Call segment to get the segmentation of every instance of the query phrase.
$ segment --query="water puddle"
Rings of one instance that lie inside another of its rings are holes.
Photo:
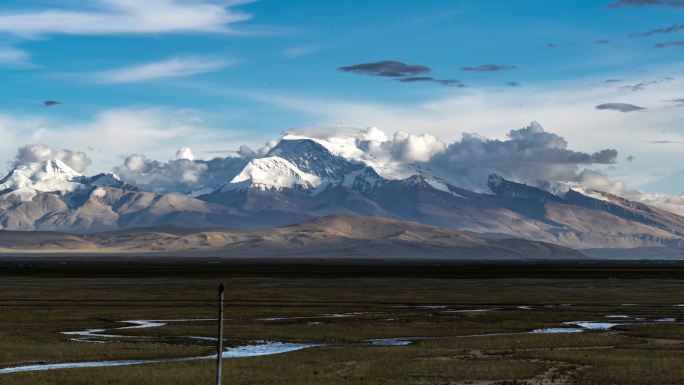
[[[372,339],[368,341],[371,345],[378,346],[404,346],[409,345],[413,342],[409,339],[401,338],[385,338],[381,339]]]
[[[136,336],[116,334],[111,334],[111,330],[121,330],[144,329],[157,328],[165,326],[171,323],[182,323],[197,322],[216,321],[216,319],[170,319],[168,320],[132,320],[118,321],[118,323],[129,325],[128,326],[106,329],[100,328],[96,328],[74,331],[62,332],[63,335],[76,336],[70,340],[75,342],[98,343],[105,343],[109,340],[116,339],[142,338],[140,336]]]
[[[365,342],[374,346],[407,346],[418,340],[436,338],[460,338],[536,334],[581,333],[589,331],[608,331],[619,325],[670,322],[678,322],[675,317],[649,318],[639,317],[622,314],[610,314],[603,317],[610,319],[610,322],[582,320],[562,322],[568,327],[558,327],[542,328],[524,332],[478,334],[449,337],[407,337],[371,339]],[[171,323],[188,322],[203,322],[216,321],[216,319],[199,319],[139,320],[118,321],[125,326],[110,328],[92,328],[84,330],[61,332],[65,335],[72,336],[71,341],[91,343],[104,343],[120,339],[129,340],[133,338],[143,338],[147,339],[164,337],[135,336],[118,334],[112,331],[159,328]],[[137,365],[167,363],[216,359],[215,355],[164,359],[145,359],[80,362],[48,364],[36,364],[5,368],[0,368],[0,374],[79,368],[111,367]],[[281,354],[324,345],[265,341],[255,341],[247,344],[230,348],[223,352],[222,358],[239,358]],[[312,320],[307,325],[317,325],[322,323],[316,319],[327,318],[346,318],[369,313],[359,312],[355,313],[330,313],[309,317],[283,317],[263,318],[259,321],[272,321],[302,319]],[[438,310],[442,313],[474,313],[495,311],[502,308],[449,309],[444,306],[424,305],[419,308]],[[217,338],[201,336],[186,336],[181,338],[205,342],[214,342]],[[531,306],[521,305],[516,309],[531,310]],[[390,317],[387,321],[394,320]]]
[[[552,334],[573,333],[581,333],[585,331],[584,329],[580,328],[545,328],[541,329],[536,329],[530,332],[532,334]]]
[[[531,333],[576,333],[588,331],[607,331],[611,330],[616,326],[632,324],[641,324],[655,322],[659,323],[666,322],[676,322],[678,319],[671,317],[659,318],[650,320],[646,318],[619,314],[614,315],[608,315],[604,317],[621,321],[608,322],[594,321],[574,321],[562,322],[570,327],[552,328],[546,328],[533,330]]]
[[[338,313],[322,314],[317,316],[295,317],[277,317],[259,318],[255,320],[259,321],[275,321],[298,320],[323,319],[338,318],[347,318],[367,314],[369,314],[365,312],[355,312],[351,313]]]
[[[499,310],[499,308],[481,308],[477,309],[468,309],[448,310],[442,311],[442,313],[471,313],[488,312],[492,311]]]
[[[621,325],[618,323],[599,322],[593,321],[571,321],[567,322],[564,322],[564,324],[578,326],[583,329],[588,330],[595,330],[606,331],[611,329],[616,326]]]

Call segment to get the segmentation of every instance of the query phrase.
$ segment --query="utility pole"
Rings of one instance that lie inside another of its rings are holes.
[[[216,385],[221,385],[222,383],[221,376],[222,378],[222,364],[223,342],[223,334],[224,312],[224,283],[221,283],[218,289],[218,310],[219,314],[218,319],[218,335],[217,342],[216,381]]]

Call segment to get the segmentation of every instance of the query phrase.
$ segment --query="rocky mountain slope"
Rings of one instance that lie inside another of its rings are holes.
[[[236,230],[220,229],[192,229],[169,226],[135,229],[113,232],[85,234],[78,235],[53,232],[0,232],[0,253],[51,253],[132,254],[139,255],[150,254],[184,256],[208,255],[237,258],[258,257],[321,258],[388,258],[489,259],[580,259],[586,257],[578,251],[547,243],[518,239],[484,239],[453,230],[382,218],[350,216],[329,216],[299,224],[273,229]]]

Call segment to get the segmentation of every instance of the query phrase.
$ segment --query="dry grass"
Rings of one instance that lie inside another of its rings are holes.
[[[650,338],[683,339],[681,324],[655,324],[621,327],[616,331],[575,334],[518,334],[483,337],[458,337],[475,334],[524,332],[536,328],[562,326],[562,322],[576,320],[604,320],[607,314],[631,314],[650,318],[673,317],[684,319],[684,308],[664,305],[684,303],[684,284],[679,280],[525,279],[458,279],[328,278],[248,278],[227,280],[229,303],[226,313],[226,333],[232,342],[255,340],[297,341],[325,343],[325,347],[266,357],[225,360],[226,384],[452,384],[473,381],[513,382],[536,381],[547,373],[580,384],[684,384],[684,346],[653,342]],[[126,343],[92,344],[70,342],[62,331],[99,327],[108,328],[123,326],[115,321],[139,319],[213,318],[216,309],[212,301],[217,280],[196,278],[165,279],[161,278],[92,279],[4,278],[0,281],[0,367],[41,362],[64,362],[135,358],[183,357],[210,354],[212,347],[169,336],[214,335],[214,322],[177,323],[160,328],[120,330],[116,332],[137,337]],[[7,375],[0,375],[0,384],[176,384],[211,383],[213,376],[212,362],[198,362],[90,369],[75,369]],[[375,347],[363,342],[371,338],[429,336],[405,347]],[[422,305],[444,304],[451,309],[491,307],[499,310],[489,312],[445,313],[443,309],[418,307]],[[323,315],[333,313],[357,313],[353,317],[328,318]],[[270,317],[301,317],[275,321],[258,320]],[[518,309],[516,305],[536,305],[533,310]],[[623,306],[635,302],[641,306]]]

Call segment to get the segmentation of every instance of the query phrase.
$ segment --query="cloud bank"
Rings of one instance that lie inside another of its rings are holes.
[[[470,170],[476,168],[495,171],[505,176],[536,185],[541,185],[551,182],[575,182],[580,180],[580,167],[596,164],[614,164],[618,154],[615,149],[606,149],[593,153],[587,153],[568,149],[568,144],[565,139],[554,133],[546,132],[539,123],[533,122],[529,126],[508,132],[506,140],[489,139],[476,134],[464,134],[461,140],[451,143],[443,152],[432,158],[430,162],[451,172],[465,175]]]
[[[196,159],[190,147],[182,147],[176,153],[176,158],[165,162],[150,159],[141,154],[134,154],[127,157],[121,165],[114,168],[114,172],[124,180],[130,183],[149,191],[170,193],[195,194],[208,193],[214,188],[229,181],[240,172],[249,161],[255,157],[262,156],[275,145],[272,141],[257,150],[253,150],[247,146],[243,145],[235,152],[237,156],[218,157],[208,160]]]
[[[19,148],[12,164],[12,167],[22,164],[52,160],[60,160],[78,172],[83,172],[92,162],[84,152],[77,152],[67,149],[55,150],[43,144],[30,144]]]
[[[228,33],[232,31],[229,25],[251,19],[249,15],[232,10],[230,1],[221,3],[209,0],[186,1],[182,0],[95,0],[88,3],[88,7],[76,7],[77,2],[65,2],[66,6],[43,10],[35,10],[28,7],[26,11],[14,12],[5,12],[0,15],[0,33],[8,33],[23,36],[38,36],[58,34],[74,35],[147,34],[180,33]],[[243,2],[238,1],[231,4],[236,5]]]

